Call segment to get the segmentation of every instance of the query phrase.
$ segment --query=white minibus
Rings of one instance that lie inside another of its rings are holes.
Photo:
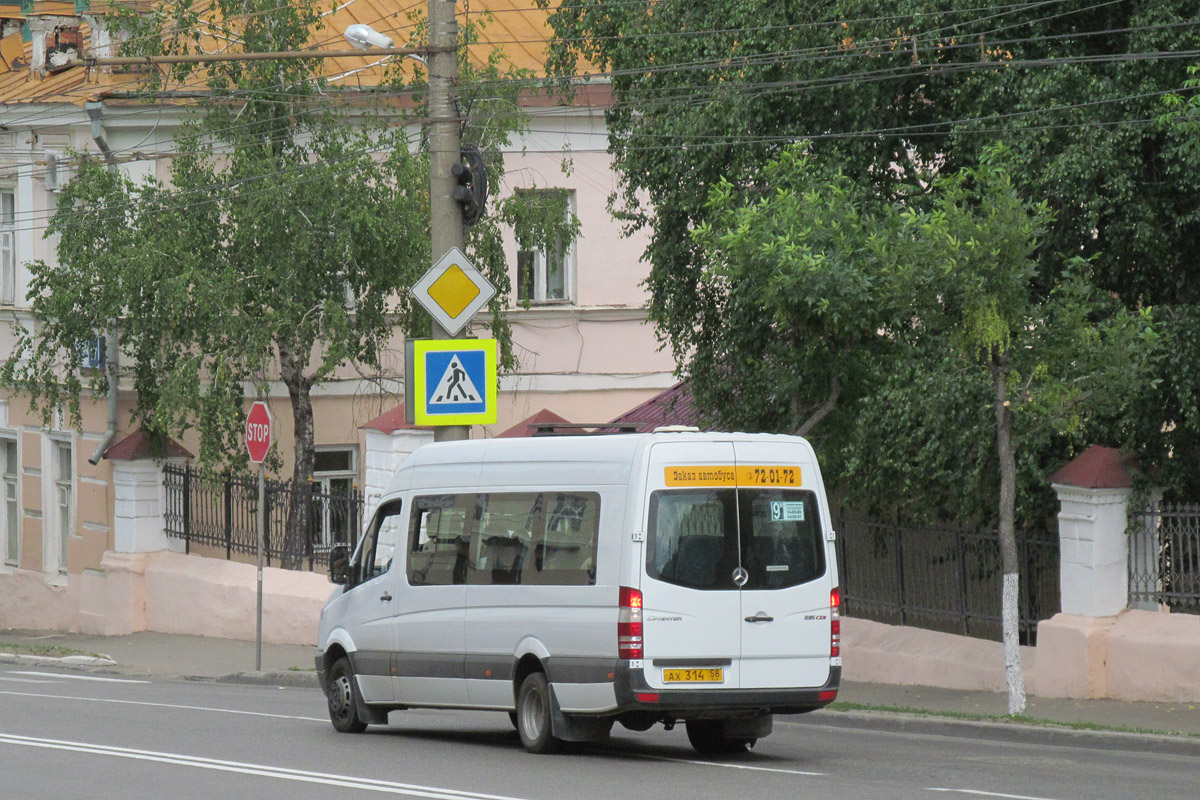
[[[352,555],[343,548],[331,555],[331,579],[339,585],[321,615],[316,666],[335,729],[349,733],[388,723],[388,712],[412,708],[490,709],[508,713],[527,751],[553,752],[563,742],[606,738],[615,722],[637,731],[683,722],[692,747],[704,754],[743,751],[772,731],[773,715],[810,712],[835,700],[841,672],[838,571],[830,512],[814,450],[803,438],[779,435],[669,431],[641,434],[555,436],[439,443],[421,446],[397,470]]]

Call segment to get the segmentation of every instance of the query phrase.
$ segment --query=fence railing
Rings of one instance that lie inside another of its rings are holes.
[[[1200,505],[1151,503],[1145,507],[1132,509],[1129,515],[1129,597],[1131,604],[1160,605],[1177,612],[1200,613]]]
[[[258,537],[257,517],[258,485],[256,477],[211,477],[189,466],[164,465],[164,480],[166,499],[166,535],[184,540],[186,552],[201,547],[218,556],[222,550],[226,559],[233,559],[235,555],[256,554]],[[356,489],[346,492],[322,492],[319,484],[294,488],[291,482],[269,481],[265,485],[266,521],[264,552],[267,565],[313,567],[327,563],[329,549],[335,544],[348,544],[352,549],[360,536],[364,496]],[[301,541],[287,539],[292,516],[300,507],[303,503],[302,529],[296,532]]]
[[[842,583],[843,613],[850,616],[1001,641],[1002,572],[998,531],[929,526],[909,527],[880,520],[843,514],[835,520]],[[1019,587],[1019,628],[1021,644],[1035,645],[1037,623],[1059,612],[1059,544],[1056,532],[1018,531]]]

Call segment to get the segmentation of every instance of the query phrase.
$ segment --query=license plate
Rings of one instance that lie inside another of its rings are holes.
[[[723,683],[723,670],[719,668],[706,668],[704,669],[663,669],[663,682],[668,683],[683,682],[706,683]]]

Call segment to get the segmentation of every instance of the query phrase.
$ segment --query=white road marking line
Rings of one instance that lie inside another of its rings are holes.
[[[131,749],[86,743],[18,736],[0,733],[0,744],[43,748],[160,763],[325,785],[444,800],[522,800],[521,798],[364,778],[352,776],[313,772],[241,762],[235,762],[169,753]]]
[[[999,793],[980,790],[967,789],[945,788],[927,787],[928,791],[948,793],[956,793],[997,798],[1001,798],[1005,800],[1054,800],[1050,798],[1026,796],[1022,795]]]
[[[222,708],[189,706],[185,705],[104,698],[97,698],[43,694],[27,692],[0,691],[0,695],[7,695],[45,699],[71,700],[88,702],[122,704],[181,710],[202,711],[281,719],[308,721],[324,723],[329,723],[328,718],[317,718]]]
[[[151,682],[147,680],[124,679],[77,675],[72,674],[30,671],[9,671],[9,674],[38,676],[43,677],[49,677],[60,679],[101,682],[139,684],[147,684]]]
[[[816,777],[825,776],[826,773],[741,764],[678,758],[637,753],[621,752],[621,757],[630,757],[674,763],[686,764],[733,769],[779,773]]]
[[[24,678],[0,677],[0,681],[7,682],[35,684],[52,684],[57,683],[57,681],[51,680],[43,680]]]

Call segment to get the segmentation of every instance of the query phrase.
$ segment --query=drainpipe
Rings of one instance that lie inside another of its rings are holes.
[[[88,460],[93,466],[97,465],[116,436],[118,423],[118,360],[119,346],[117,338],[116,320],[109,320],[109,331],[106,337],[106,368],[108,383],[108,427],[101,441]]]
[[[89,464],[97,465],[117,433],[118,417],[119,346],[116,319],[109,319],[109,332],[106,337],[106,355],[105,359],[108,384],[108,427],[101,441],[89,459]],[[102,125],[104,106],[102,102],[89,102],[84,106],[91,123],[91,136],[104,156],[110,173],[117,175],[117,165],[112,151],[105,138]]]

